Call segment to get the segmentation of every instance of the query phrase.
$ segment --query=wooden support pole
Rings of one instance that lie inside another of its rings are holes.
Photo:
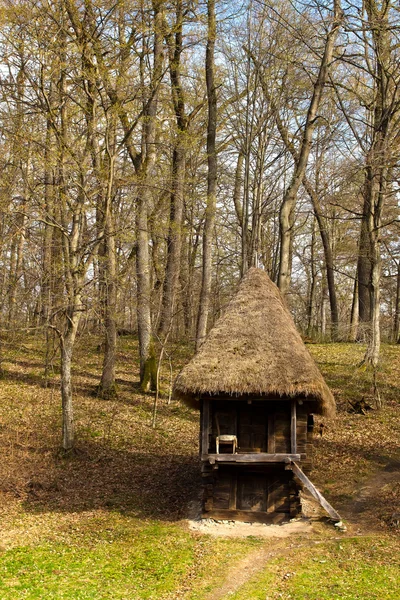
[[[237,473],[232,475],[231,482],[230,494],[229,505],[229,509],[232,510],[236,510],[237,506]]]
[[[291,453],[296,455],[297,451],[297,404],[296,400],[292,400],[291,409]]]
[[[276,447],[275,440],[275,414],[274,412],[270,412],[268,416],[268,453],[271,454],[275,454]]]
[[[202,412],[201,435],[201,455],[207,455],[209,451],[209,437],[210,415],[210,403],[209,399],[201,399],[202,405]]]
[[[300,480],[313,496],[320,504],[334,521],[339,522],[342,520],[339,514],[329,503],[303,472],[301,468],[296,463],[292,461],[290,465],[286,467],[291,469],[296,477]]]

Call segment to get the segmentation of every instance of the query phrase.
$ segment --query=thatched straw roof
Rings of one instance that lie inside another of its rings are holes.
[[[175,382],[174,393],[189,405],[199,407],[199,395],[230,395],[234,396],[247,395],[304,397],[315,402],[315,411],[329,416],[335,412],[335,401],[319,370],[304,344],[296,328],[293,320],[278,289],[265,272],[259,269],[251,268],[241,282],[237,293],[212,329],[198,352],[179,374]]]

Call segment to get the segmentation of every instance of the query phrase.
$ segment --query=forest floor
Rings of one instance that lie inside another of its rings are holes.
[[[371,402],[372,384],[370,372],[358,367],[365,348],[357,344],[309,344],[310,348],[337,400],[338,412],[334,419],[323,422],[323,435],[316,435],[314,470],[311,479],[343,517],[347,530],[338,532],[312,503],[308,503],[309,521],[295,521],[285,537],[282,528],[261,526],[231,527],[227,535],[212,535],[215,524],[207,530],[190,526],[188,519],[198,503],[200,485],[198,449],[198,414],[174,401],[168,404],[165,393],[159,402],[156,429],[151,424],[154,397],[141,394],[137,384],[137,342],[131,337],[120,338],[118,356],[118,399],[104,401],[95,396],[102,360],[96,337],[84,336],[77,343],[74,371],[74,394],[78,452],[67,456],[60,452],[60,413],[59,370],[56,357],[46,381],[43,369],[45,350],[40,339],[29,337],[2,340],[2,377],[0,381],[0,598],[5,600],[34,599],[216,600],[291,599],[299,600],[352,599],[398,600],[400,596],[400,416],[400,346],[384,346],[378,378],[384,408],[363,415],[350,412],[350,402],[363,398]],[[189,356],[187,347],[176,345],[172,357],[173,368],[176,373]],[[164,392],[168,388],[169,367],[166,362],[163,371]]]

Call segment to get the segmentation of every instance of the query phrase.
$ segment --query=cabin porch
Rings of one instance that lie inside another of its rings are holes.
[[[302,461],[307,470],[311,467],[313,424],[312,405],[305,399],[279,399],[251,398],[245,399],[226,399],[220,398],[213,399],[203,398],[201,404],[201,428],[200,453],[203,461],[207,461],[213,464],[222,462],[251,463],[287,462],[291,460]],[[230,442],[217,442],[218,438],[233,438],[237,439],[235,445]]]

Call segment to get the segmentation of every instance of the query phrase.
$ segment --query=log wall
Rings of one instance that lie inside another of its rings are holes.
[[[293,444],[291,433],[291,423],[293,416],[291,400],[283,401],[256,401],[249,402],[217,399],[206,401],[202,407],[200,436],[203,461],[202,472],[204,485],[203,516],[219,519],[238,520],[253,522],[278,523],[298,515],[301,510],[299,495],[300,489],[290,470],[285,470],[284,464],[210,464],[206,456],[215,453],[215,441],[217,434],[217,417],[221,435],[228,434],[238,435],[238,454],[264,453],[275,454],[290,454]],[[310,472],[312,464],[312,420],[309,415],[313,407],[305,400],[301,403],[296,402],[296,451],[301,457],[301,464],[304,471]],[[219,452],[231,452],[229,446]]]

